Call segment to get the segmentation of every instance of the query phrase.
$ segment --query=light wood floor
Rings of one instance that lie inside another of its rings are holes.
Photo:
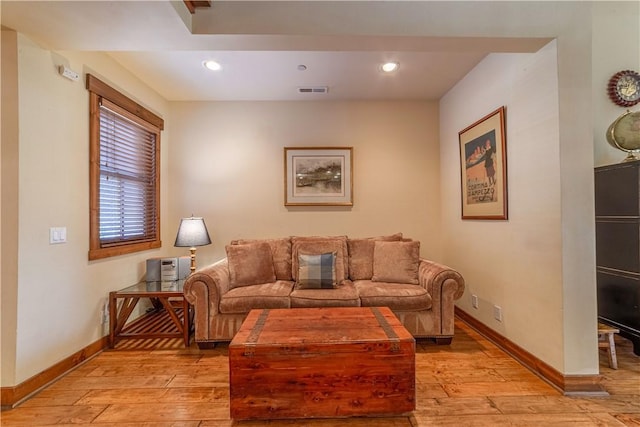
[[[452,346],[439,346],[429,343],[418,343],[416,356],[417,409],[410,415],[401,417],[244,422],[230,421],[229,414],[227,345],[203,352],[194,346],[188,349],[181,348],[179,340],[121,342],[116,350],[105,351],[14,409],[1,414],[1,426],[85,425],[122,426],[189,426],[246,427],[267,426],[331,427],[335,426],[370,427],[461,426],[640,426],[640,358],[632,354],[630,341],[617,337],[619,370],[608,369],[606,353],[601,349],[600,366],[609,398],[566,397],[520,365],[458,319]]]

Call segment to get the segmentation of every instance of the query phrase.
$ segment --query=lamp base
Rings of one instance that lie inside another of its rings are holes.
[[[190,250],[190,273],[192,274],[195,272],[196,268],[196,247],[191,247]]]

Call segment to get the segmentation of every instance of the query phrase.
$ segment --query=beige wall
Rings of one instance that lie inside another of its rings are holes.
[[[594,129],[594,148],[595,166],[601,166],[620,162],[626,157],[625,153],[611,146],[605,138],[605,133],[609,125],[628,108],[618,106],[609,100],[606,89],[609,80],[616,72],[629,69],[640,73],[640,2],[629,1],[627,2],[596,2],[593,7],[593,36],[592,40],[593,48],[592,66],[593,72],[593,91],[594,107],[593,111]],[[640,109],[640,105],[636,105],[630,109],[636,111]]]
[[[444,249],[446,262],[463,272],[467,286],[464,296],[457,303],[463,310],[559,370],[563,369],[563,330],[559,327],[563,322],[563,310],[561,216],[557,58],[557,42],[552,42],[536,54],[492,54],[484,60],[441,100],[441,162],[452,167],[441,168],[443,224],[446,234]],[[461,220],[460,183],[459,153],[458,132],[500,106],[506,106],[509,221]],[[494,304],[503,309],[503,321],[499,322],[492,317]],[[471,304],[471,294],[479,297],[479,307],[475,310]]]
[[[423,255],[447,262],[460,269],[481,299],[480,311],[467,310],[566,375],[596,373],[593,195],[592,165],[614,162],[623,155],[603,144],[602,133],[621,111],[609,102],[602,87],[614,71],[639,67],[640,5],[636,2],[485,2],[480,3],[439,2],[430,16],[434,25],[418,24],[424,35],[440,37],[557,37],[557,43],[532,56],[491,57],[468,77],[482,80],[470,90],[487,94],[486,101],[453,90],[443,101],[440,120],[437,106],[429,103],[168,103],[103,54],[49,51],[19,35],[11,48],[18,59],[6,63],[5,38],[2,47],[2,76],[18,73],[18,100],[6,110],[4,87],[2,110],[2,386],[18,384],[101,337],[105,333],[98,316],[109,291],[136,281],[144,275],[144,258],[183,251],[172,246],[179,218],[192,213],[206,217],[215,244],[198,250],[201,265],[224,256],[223,245],[233,237],[320,233],[345,233],[362,236],[400,231],[421,240]],[[162,223],[163,249],[88,263],[88,241],[88,97],[83,82],[71,82],[59,76],[54,68],[62,63],[79,72],[93,72],[165,118],[167,127],[162,136]],[[507,105],[509,146],[510,220],[506,222],[463,222],[459,220],[459,173],[457,132],[500,104]],[[354,208],[286,209],[283,205],[282,146],[354,145]],[[9,138],[19,138],[19,163],[14,165],[17,182],[7,182],[5,162],[5,117],[19,113],[19,126]],[[553,48],[557,50],[557,117],[547,110],[531,109],[521,93],[533,93],[530,104],[553,109],[551,69]],[[543,172],[526,158],[537,158],[536,145],[517,143],[529,140],[536,134],[551,155],[543,158]],[[48,228],[67,226],[69,243],[48,245]],[[486,307],[488,302],[502,304],[506,320],[496,325]],[[501,245],[469,244],[458,228]],[[476,260],[479,253],[495,266],[492,270]],[[502,83],[521,81],[531,86],[500,87]],[[542,262],[542,268],[533,269],[526,259]],[[19,256],[14,268],[7,247]],[[545,188],[549,199],[530,191]],[[467,294],[459,304],[468,309]]]
[[[101,324],[100,314],[109,292],[133,283],[143,277],[145,258],[158,255],[158,250],[93,262],[88,262],[88,94],[84,84],[84,73],[91,72],[167,119],[168,103],[105,55],[93,53],[53,52],[44,49],[18,33],[17,42],[19,137],[18,179],[11,184],[10,191],[19,190],[18,208],[17,282],[3,283],[3,297],[6,291],[17,294],[15,354],[15,373],[3,373],[3,385],[17,384],[42,371],[105,335],[105,326]],[[162,135],[163,176],[162,213],[167,213],[168,198],[166,170],[169,124]],[[49,227],[67,226],[67,244],[49,245]],[[61,63],[82,74],[82,80],[75,82],[61,77],[56,70]],[[6,337],[12,337],[11,324],[3,324],[3,351]],[[3,353],[3,368],[12,364],[11,356]],[[167,240],[166,226],[162,224],[162,236]]]
[[[18,161],[18,104],[17,33],[3,30],[1,34],[1,64],[2,68],[1,89],[1,143],[0,147],[1,173],[0,237],[1,241],[0,248],[0,311],[0,386],[10,385],[14,384],[15,376],[17,306],[18,220]]]
[[[4,296],[17,295],[13,310],[3,310],[15,323],[3,322],[3,387],[18,384],[100,338],[107,332],[99,317],[109,292],[135,282],[144,276],[144,259],[153,256],[185,253],[172,245],[179,218],[192,213],[206,217],[215,244],[199,249],[199,263],[209,262],[224,256],[224,244],[234,237],[321,233],[346,233],[361,236],[401,231],[424,242],[422,251],[425,256],[438,257],[440,248],[439,225],[438,113],[436,103],[183,103],[169,104],[103,54],[47,51],[18,33],[17,44],[19,131],[19,177],[8,190],[19,192],[17,240],[17,280],[3,284],[3,304],[12,302]],[[83,75],[91,72],[165,118],[166,128],[162,135],[162,249],[92,262],[88,262],[88,97],[83,81],[73,82],[59,76],[55,68],[62,63]],[[283,146],[345,145],[354,147],[354,208],[284,208],[283,203]],[[49,245],[49,227],[67,226],[67,244]]]
[[[521,34],[554,34],[558,40],[531,57],[515,55],[510,58],[492,55],[443,98],[441,106],[441,157],[444,260],[461,270],[468,280],[468,291],[458,304],[469,313],[568,376],[598,373],[598,359],[595,331],[597,308],[595,289],[595,248],[593,202],[593,165],[614,163],[625,156],[605,143],[603,136],[609,124],[623,111],[608,100],[605,88],[609,77],[621,68],[637,69],[640,62],[640,4],[636,2],[574,2],[553,4],[553,18],[540,28],[523,30],[538,12],[544,10],[543,4],[527,3],[503,13],[503,22],[509,22]],[[448,167],[460,156],[452,147],[457,138],[457,132],[500,105],[507,105],[510,219],[505,222],[460,221],[459,190],[451,184],[454,174]],[[501,324],[493,319],[492,304],[503,307],[504,319]],[[480,298],[479,310],[471,309],[470,294],[475,292]],[[486,239],[493,244],[487,249]],[[496,67],[503,59],[507,63]]]
[[[170,179],[169,188],[172,198],[169,218],[172,226],[177,226],[180,217],[194,214],[205,218],[214,243],[198,250],[199,264],[210,262],[225,256],[224,245],[234,238],[249,237],[274,237],[291,235],[344,234],[361,237],[401,232],[422,242],[421,254],[438,259],[440,255],[438,112],[435,102],[180,102],[171,104],[172,140],[176,142],[170,146]],[[284,159],[283,148],[288,146],[353,146],[353,171],[354,207],[284,207]]]

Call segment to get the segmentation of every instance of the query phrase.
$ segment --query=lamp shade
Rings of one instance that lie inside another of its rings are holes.
[[[211,241],[203,218],[193,217],[187,218],[182,218],[178,230],[174,246],[179,247],[196,247],[211,244]]]

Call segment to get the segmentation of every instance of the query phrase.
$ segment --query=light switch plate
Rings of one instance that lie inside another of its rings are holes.
[[[51,227],[50,230],[50,244],[53,244],[66,243],[66,231],[67,233],[66,227]]]

